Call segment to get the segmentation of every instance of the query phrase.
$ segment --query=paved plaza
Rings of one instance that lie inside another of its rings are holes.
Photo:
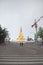
[[[12,43],[6,43],[6,45],[0,45],[0,65],[43,65],[43,45],[32,43],[24,43],[23,46],[20,46],[20,44],[15,42],[10,42]]]

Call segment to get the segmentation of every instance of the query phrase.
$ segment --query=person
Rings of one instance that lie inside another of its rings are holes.
[[[20,46],[23,46],[23,42],[20,42]]]

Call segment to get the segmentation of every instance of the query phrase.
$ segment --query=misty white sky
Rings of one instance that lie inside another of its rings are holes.
[[[3,27],[7,28],[8,32],[9,30],[9,35],[11,39],[16,40],[16,39],[18,36],[20,28],[22,25],[23,33],[26,39],[29,35],[29,37],[34,38],[35,28],[33,28],[30,26],[34,23],[34,19],[38,20],[40,17],[41,16],[43,16],[43,0],[0,0],[0,23],[2,26]],[[38,23],[38,27],[41,26],[43,27],[43,17]]]

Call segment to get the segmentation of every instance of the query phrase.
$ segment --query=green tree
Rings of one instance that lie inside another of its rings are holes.
[[[28,36],[27,39],[27,41],[33,41],[33,39]]]
[[[41,27],[39,27],[38,36],[40,36],[40,38],[43,38],[43,28]]]
[[[43,28],[41,27],[39,27],[39,29],[37,33],[35,35],[35,41],[37,41],[38,37],[42,38],[43,41]]]
[[[6,37],[7,37],[8,33],[8,32],[5,27],[4,30],[0,25],[0,43],[3,43],[4,42]]]

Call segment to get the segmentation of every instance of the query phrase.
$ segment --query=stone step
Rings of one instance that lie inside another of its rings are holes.
[[[43,56],[33,56],[21,55],[0,55],[0,59],[43,59]]]
[[[3,58],[5,59],[0,59],[0,62],[3,62],[1,61],[6,62],[30,62],[37,61],[38,62],[43,61],[43,59],[29,59],[25,58],[24,60],[24,58],[20,59],[22,58],[18,59],[20,58],[16,59],[18,58],[14,59],[10,58],[9,60],[9,58],[7,59]]]
[[[43,55],[15,55],[11,54],[13,55],[5,54],[1,54],[0,57],[43,57]]]
[[[0,62],[0,65],[43,65],[43,62]]]
[[[28,56],[25,57],[21,56],[23,57],[19,56],[14,56],[16,55],[8,56],[10,55],[6,56],[8,55],[4,56],[6,55],[1,55],[0,58],[0,65],[43,65],[43,57],[42,56],[38,57],[33,56],[35,57],[26,57]]]

